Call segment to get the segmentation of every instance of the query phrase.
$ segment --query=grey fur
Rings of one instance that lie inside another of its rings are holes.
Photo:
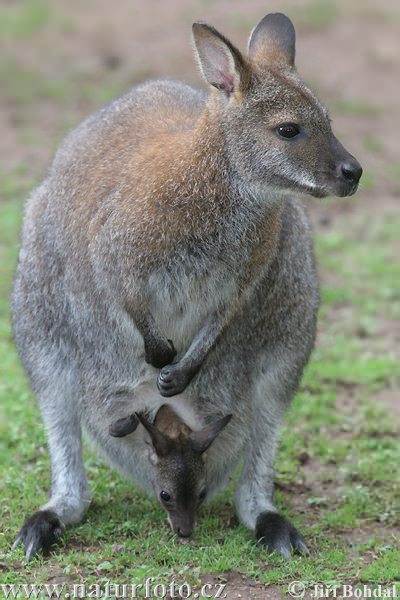
[[[273,465],[279,429],[314,345],[319,297],[310,226],[303,205],[289,196],[290,192],[348,194],[336,173],[336,162],[350,157],[332,134],[326,111],[290,66],[279,66],[279,73],[237,58],[227,61],[230,50],[220,35],[215,46],[224,48],[224,65],[249,71],[227,75],[230,89],[213,89],[209,97],[179,82],[155,81],[139,86],[93,115],[71,132],[59,149],[44,182],[33,192],[26,207],[19,260],[12,298],[14,333],[18,350],[36,394],[48,433],[52,465],[52,494],[44,509],[53,511],[65,525],[79,521],[90,503],[81,454],[81,426],[111,463],[124,474],[152,492],[148,454],[141,428],[123,439],[109,436],[110,423],[144,409],[154,414],[165,400],[156,389],[157,367],[165,365],[157,382],[164,396],[184,392],[168,402],[197,430],[231,412],[234,417],[205,454],[207,498],[218,492],[243,458],[244,464],[236,495],[237,512],[245,525],[254,531],[260,513],[276,512],[273,499]],[[189,162],[185,145],[177,146],[163,176],[151,164],[140,165],[148,137],[156,140],[172,131],[190,143]],[[311,133],[304,151],[278,139],[270,124],[279,116],[284,121],[303,120]],[[269,232],[270,216],[278,219],[277,235],[263,252],[263,223]],[[153,202],[159,218],[155,224],[148,213],[138,213],[139,202]],[[207,35],[198,47],[205,48],[214,30],[200,26],[194,35]],[[177,227],[173,245],[167,241],[178,217],[187,227]],[[242,101],[236,102],[231,98],[240,79]],[[253,252],[261,244],[261,257],[253,264]],[[194,136],[206,114],[201,136]],[[176,349],[178,363],[170,365]],[[285,556],[291,549],[277,547]],[[118,144],[118,153],[113,154],[113,144]]]

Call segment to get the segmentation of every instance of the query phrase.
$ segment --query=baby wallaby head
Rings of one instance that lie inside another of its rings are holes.
[[[168,515],[169,522],[174,532],[182,537],[189,537],[193,531],[196,511],[207,496],[205,465],[205,458],[204,454],[219,433],[231,419],[231,415],[216,420],[206,427],[198,431],[193,431],[169,405],[162,405],[158,411],[154,423],[150,423],[144,414],[137,413],[137,417],[148,432],[149,458],[153,468],[153,484],[156,495]]]
[[[143,412],[119,420],[110,427],[110,433],[115,437],[121,437],[135,430],[139,421],[146,430],[146,442],[149,448],[149,458],[152,482],[156,496],[167,513],[169,522],[174,532],[181,537],[188,537],[193,533],[196,511],[207,496],[205,464],[205,453],[221,430],[228,424],[232,415],[217,419],[201,430],[193,431],[175,411],[168,404],[160,406],[153,423]]]
[[[280,13],[266,15],[252,31],[248,44],[247,56],[243,56],[227,39],[212,27],[203,23],[194,23],[193,30],[195,53],[203,76],[212,87],[209,104],[210,114],[217,114],[221,124],[221,133],[224,137],[224,148],[231,165],[247,185],[258,191],[271,189],[278,192],[299,192],[321,197],[328,195],[345,196],[355,193],[362,173],[361,167],[354,157],[349,154],[333,134],[327,110],[300,78],[295,67],[295,30],[289,18]]]

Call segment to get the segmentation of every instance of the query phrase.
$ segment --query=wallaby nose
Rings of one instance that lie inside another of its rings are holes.
[[[178,527],[176,531],[176,532],[179,537],[186,538],[191,536],[193,531],[193,529],[186,527]]]
[[[360,164],[354,159],[352,160],[348,160],[340,163],[339,169],[341,177],[342,177],[350,183],[357,184],[361,177],[362,173],[362,168]]]

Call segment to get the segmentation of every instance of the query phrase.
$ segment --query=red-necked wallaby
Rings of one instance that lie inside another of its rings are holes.
[[[209,85],[208,95],[179,82],[155,81],[141,85],[88,118],[62,143],[47,176],[28,201],[12,301],[15,340],[40,405],[49,440],[52,478],[50,500],[26,521],[17,540],[23,540],[28,558],[40,549],[48,550],[66,524],[79,522],[90,502],[81,453],[81,428],[85,429],[110,461],[125,474],[156,493],[167,510],[172,527],[180,536],[192,533],[195,507],[222,487],[236,466],[244,459],[235,499],[239,517],[265,548],[289,556],[291,550],[307,551],[302,535],[275,508],[273,498],[273,465],[278,432],[286,409],[295,392],[314,343],[318,302],[318,288],[310,228],[303,206],[292,197],[296,194],[347,196],[356,192],[362,168],[333,135],[327,111],[299,77],[295,68],[295,34],[291,20],[279,13],[264,17],[251,33],[246,57],[212,27],[200,22],[193,25],[194,49],[202,75]]]

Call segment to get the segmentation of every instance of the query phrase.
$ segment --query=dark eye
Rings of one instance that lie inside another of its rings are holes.
[[[290,139],[296,137],[300,132],[300,127],[297,125],[293,123],[285,123],[279,126],[278,125],[277,131],[280,136],[286,139]]]
[[[199,497],[200,500],[204,500],[204,499],[206,496],[206,490],[204,489],[200,492]]]
[[[161,491],[160,493],[160,497],[163,501],[167,502],[170,501],[171,498],[169,494],[165,491]]]

